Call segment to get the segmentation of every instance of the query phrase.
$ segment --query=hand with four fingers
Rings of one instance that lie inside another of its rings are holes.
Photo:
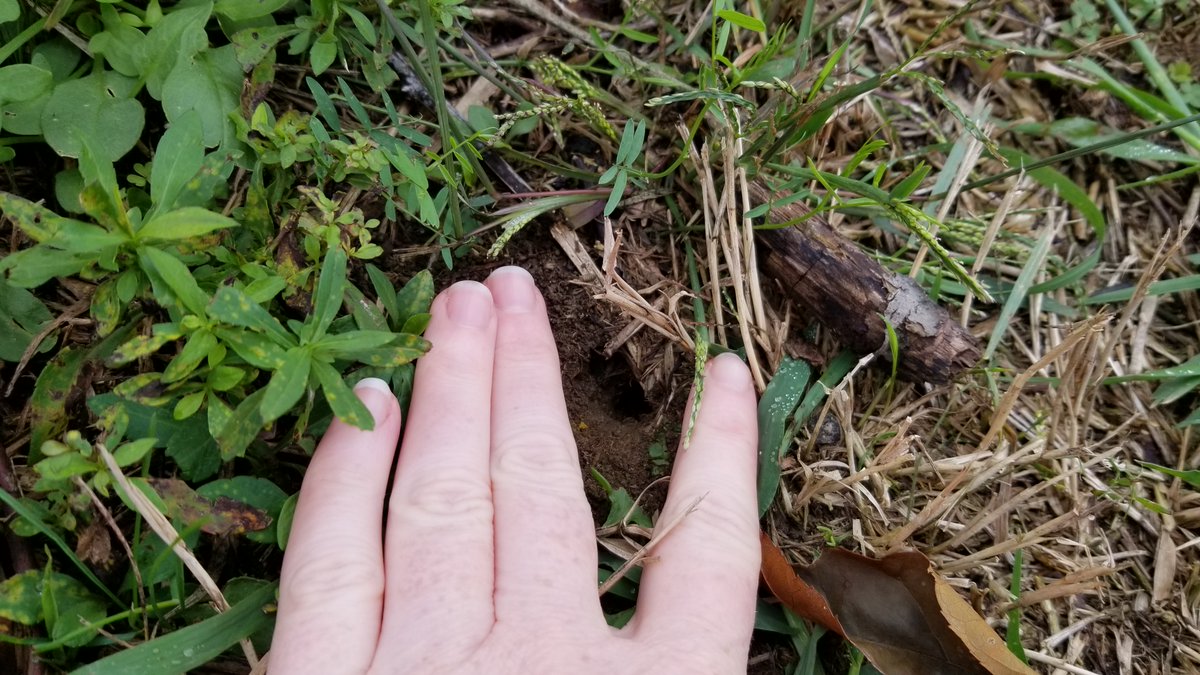
[[[434,346],[417,364],[411,407],[403,424],[397,401],[381,380],[364,380],[355,391],[375,417],[374,431],[366,432],[335,421],[320,443],[305,476],[282,569],[278,618],[269,663],[271,674],[314,673],[551,673],[745,673],[760,565],[755,484],[756,402],[749,372],[737,357],[727,353],[708,362],[699,415],[689,449],[678,453],[660,523],[670,522],[702,496],[699,505],[655,547],[643,573],[634,618],[621,630],[606,625],[599,602],[595,532],[563,395],[557,353],[542,296],[526,270],[509,267],[496,270],[484,283],[460,282],[438,295],[426,335]],[[386,505],[389,472],[403,430],[396,471]]]

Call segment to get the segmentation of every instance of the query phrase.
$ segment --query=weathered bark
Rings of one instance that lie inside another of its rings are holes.
[[[764,249],[759,257],[767,274],[777,279],[792,296],[849,347],[861,353],[876,352],[890,360],[884,316],[895,328],[900,342],[898,373],[909,381],[945,382],[976,363],[981,353],[979,342],[926,294],[912,279],[885,269],[818,216],[810,216],[810,210],[802,204],[794,203],[771,209],[770,222],[786,222],[808,217],[790,228],[760,231],[758,238]],[[751,184],[751,195],[758,203],[768,202],[771,193],[760,183]]]

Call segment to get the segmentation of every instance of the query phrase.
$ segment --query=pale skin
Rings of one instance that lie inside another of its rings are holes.
[[[750,375],[736,355],[723,354],[708,363],[699,416],[689,448],[678,453],[660,523],[670,522],[703,496],[697,507],[655,547],[644,570],[634,619],[620,631],[605,624],[597,591],[597,544],[563,392],[557,354],[543,299],[529,273],[512,266],[495,271],[485,283],[459,282],[436,297],[427,333],[433,349],[418,362],[411,406],[403,425],[397,401],[380,381],[369,382],[354,391],[375,416],[375,430],[367,432],[334,421],[317,448],[303,483],[282,570],[278,618],[269,660],[270,673],[523,673],[744,673],[751,635],[760,562],[755,487],[756,403]],[[388,475],[403,427],[403,439],[389,503],[384,504]]]

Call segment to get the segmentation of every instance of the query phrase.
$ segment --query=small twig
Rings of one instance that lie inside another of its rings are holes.
[[[62,325],[71,321],[87,310],[91,305],[91,294],[89,293],[80,298],[53,320],[46,324],[34,337],[24,351],[15,369],[5,392],[6,398],[11,395],[17,381],[30,360],[37,352],[41,344],[51,333]]]
[[[655,528],[654,534],[648,542],[643,546],[628,560],[602,583],[598,589],[598,595],[603,596],[618,582],[626,575],[633,566],[639,564],[648,558],[652,548],[658,544],[688,516],[695,511],[699,504],[708,494],[704,494],[694,499],[683,512],[677,515],[664,525]]]
[[[124,550],[130,562],[132,572],[136,580],[139,600],[143,608],[148,607],[148,602],[146,597],[144,580],[142,576],[135,556],[127,540],[109,510],[90,486],[77,475],[72,479],[76,486],[88,495],[93,505],[112,531]],[[145,640],[150,640],[149,621],[143,622]]]
[[[217,584],[180,536],[170,521],[140,490],[131,484],[116,462],[113,456],[103,444],[97,443],[95,447],[110,473],[118,489],[122,491],[136,511],[143,517],[154,532],[175,554],[191,572],[210,599],[215,610],[222,613],[229,610],[230,606]],[[240,641],[244,653],[248,662],[252,668],[258,664],[258,658],[251,640],[247,638]]]

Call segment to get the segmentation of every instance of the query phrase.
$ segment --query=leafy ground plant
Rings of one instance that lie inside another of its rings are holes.
[[[944,6],[670,0],[662,3],[309,0],[146,2],[0,0],[0,352],[4,426],[0,484],[7,549],[0,557],[0,671],[125,673],[246,670],[269,648],[272,597],[304,467],[319,435],[334,417],[367,429],[373,422],[350,391],[357,379],[382,376],[406,403],[435,288],[457,278],[480,278],[501,261],[531,267],[549,297],[602,554],[598,578],[609,623],[621,626],[633,616],[641,561],[651,558],[661,479],[689,416],[682,401],[705,354],[731,350],[746,358],[761,394],[758,496],[766,540],[780,548],[783,571],[847,548],[867,567],[921,550],[918,579],[931,580],[949,607],[970,596],[972,634],[1007,651],[998,662],[1081,673],[1185,671],[1199,667],[1196,594],[1198,265],[1194,224],[1200,206],[1196,26],[1186,3],[1161,0]],[[771,273],[763,233],[822,222],[890,273],[907,276],[979,341],[980,362],[944,386],[899,380],[911,327],[891,321],[877,353],[854,354]],[[754,673],[907,673],[839,637],[764,596],[748,668]],[[785,223],[772,217],[787,204],[806,214]]]

